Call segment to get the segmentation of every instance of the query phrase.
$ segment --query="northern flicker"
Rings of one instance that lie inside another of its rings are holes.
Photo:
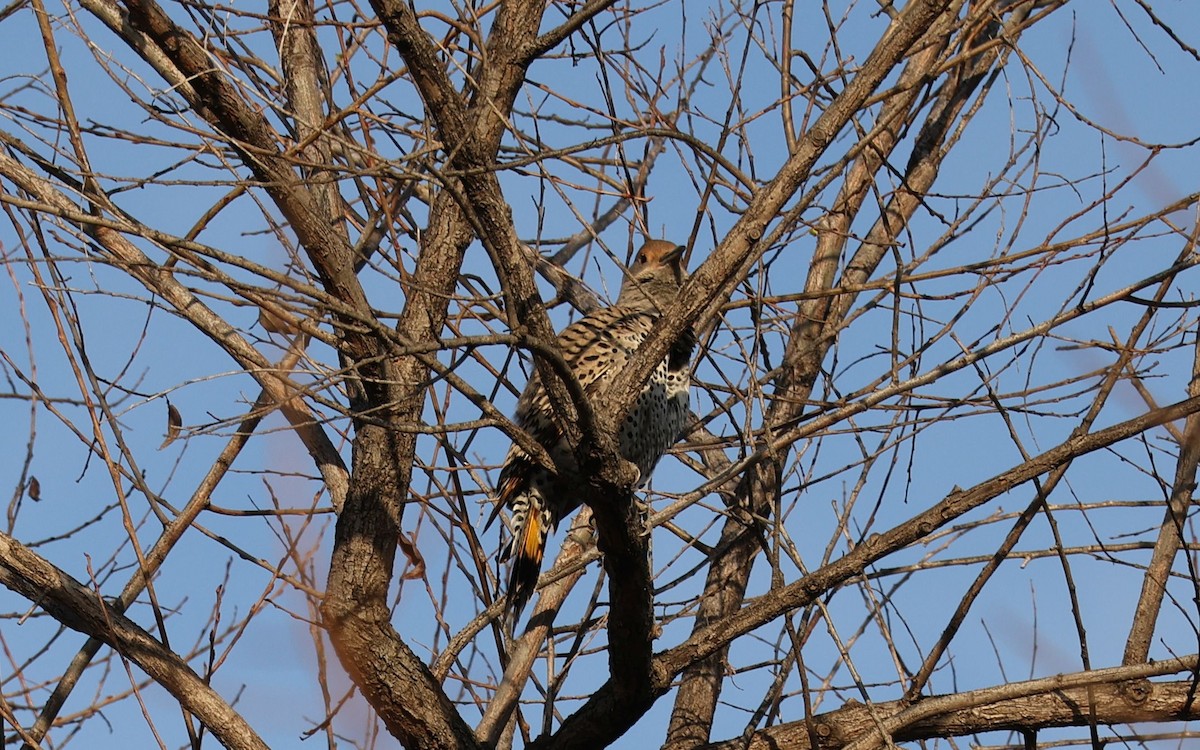
[[[568,489],[577,483],[574,456],[555,423],[553,409],[536,371],[519,398],[514,421],[547,448],[560,470],[559,480],[514,443],[507,455],[499,477],[490,525],[503,507],[511,511],[510,529],[513,536],[501,552],[501,562],[510,561],[506,605],[511,624],[515,623],[533,593],[541,567],[548,534],[581,503]],[[625,366],[666,308],[674,301],[685,278],[682,262],[684,248],[663,240],[649,240],[641,249],[623,281],[616,305],[596,310],[563,330],[558,337],[565,360],[589,397],[595,399]],[[617,434],[621,455],[640,471],[639,486],[647,481],[663,453],[681,437],[688,411],[691,357],[697,340],[690,329],[673,344],[667,357],[656,367]]]

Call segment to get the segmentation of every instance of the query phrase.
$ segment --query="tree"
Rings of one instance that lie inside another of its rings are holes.
[[[1172,187],[1195,153],[1190,97],[1176,96],[1197,73],[1191,8],[1118,1],[1108,7],[1055,0],[910,0],[903,4],[529,2],[422,4],[271,1],[265,7],[201,2],[15,0],[4,8],[0,241],[12,291],[2,301],[7,520],[1,539],[5,742],[39,748],[104,742],[259,748],[320,736],[333,747],[499,747],[886,747],[892,742],[977,735],[988,743],[1193,737],[1199,605],[1190,502],[1200,458],[1200,347],[1193,308],[1197,196]],[[497,531],[483,532],[497,466],[509,441],[551,460],[507,415],[536,367],[590,480],[578,488],[585,507],[555,539],[530,619],[508,638],[501,623]],[[589,400],[565,368],[554,332],[612,297],[631,252],[647,236],[686,244],[691,274],[683,293],[611,388]],[[699,335],[690,429],[643,491],[615,449],[614,432],[654,366],[689,326]]]

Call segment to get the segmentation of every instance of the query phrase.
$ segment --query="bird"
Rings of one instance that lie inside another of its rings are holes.
[[[535,590],[549,535],[581,502],[569,489],[581,482],[573,452],[556,424],[552,406],[536,369],[517,401],[514,423],[529,433],[549,452],[559,470],[557,474],[544,467],[514,442],[501,468],[493,498],[495,505],[485,528],[490,527],[503,508],[509,510],[511,537],[500,553],[499,562],[509,562],[505,609],[510,627],[514,626]],[[564,329],[557,337],[566,363],[590,399],[595,399],[625,366],[679,292],[687,277],[683,267],[684,247],[666,240],[652,239],[644,243],[624,277],[616,303],[594,311]],[[664,452],[681,438],[688,415],[691,361],[696,344],[695,332],[689,327],[673,343],[666,358],[656,367],[618,431],[618,451],[639,471],[638,487],[645,484]]]

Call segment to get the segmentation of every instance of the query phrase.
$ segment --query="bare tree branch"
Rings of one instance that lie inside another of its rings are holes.
[[[267,746],[237,712],[182,660],[153,637],[99,598],[97,594],[32,552],[8,535],[0,533],[0,582],[48,611],[61,623],[100,640],[134,663],[170,692],[186,710],[192,713],[226,746],[232,748],[259,748],[266,750]]]

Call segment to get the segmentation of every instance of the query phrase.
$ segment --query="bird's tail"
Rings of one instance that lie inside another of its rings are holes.
[[[512,511],[511,527],[512,537],[500,553],[500,563],[509,562],[508,586],[505,595],[507,617],[510,627],[514,626],[535,590],[543,559],[548,535],[554,525],[554,519],[543,498],[531,487],[530,474],[533,468],[527,459],[517,458],[509,461],[503,469],[497,490],[496,504],[485,530],[499,514],[500,509],[507,507]]]
[[[514,531],[514,535],[503,557],[509,561],[508,587],[506,594],[506,610],[510,624],[514,627],[535,589],[540,572],[549,530],[543,513],[536,508],[529,508]]]

